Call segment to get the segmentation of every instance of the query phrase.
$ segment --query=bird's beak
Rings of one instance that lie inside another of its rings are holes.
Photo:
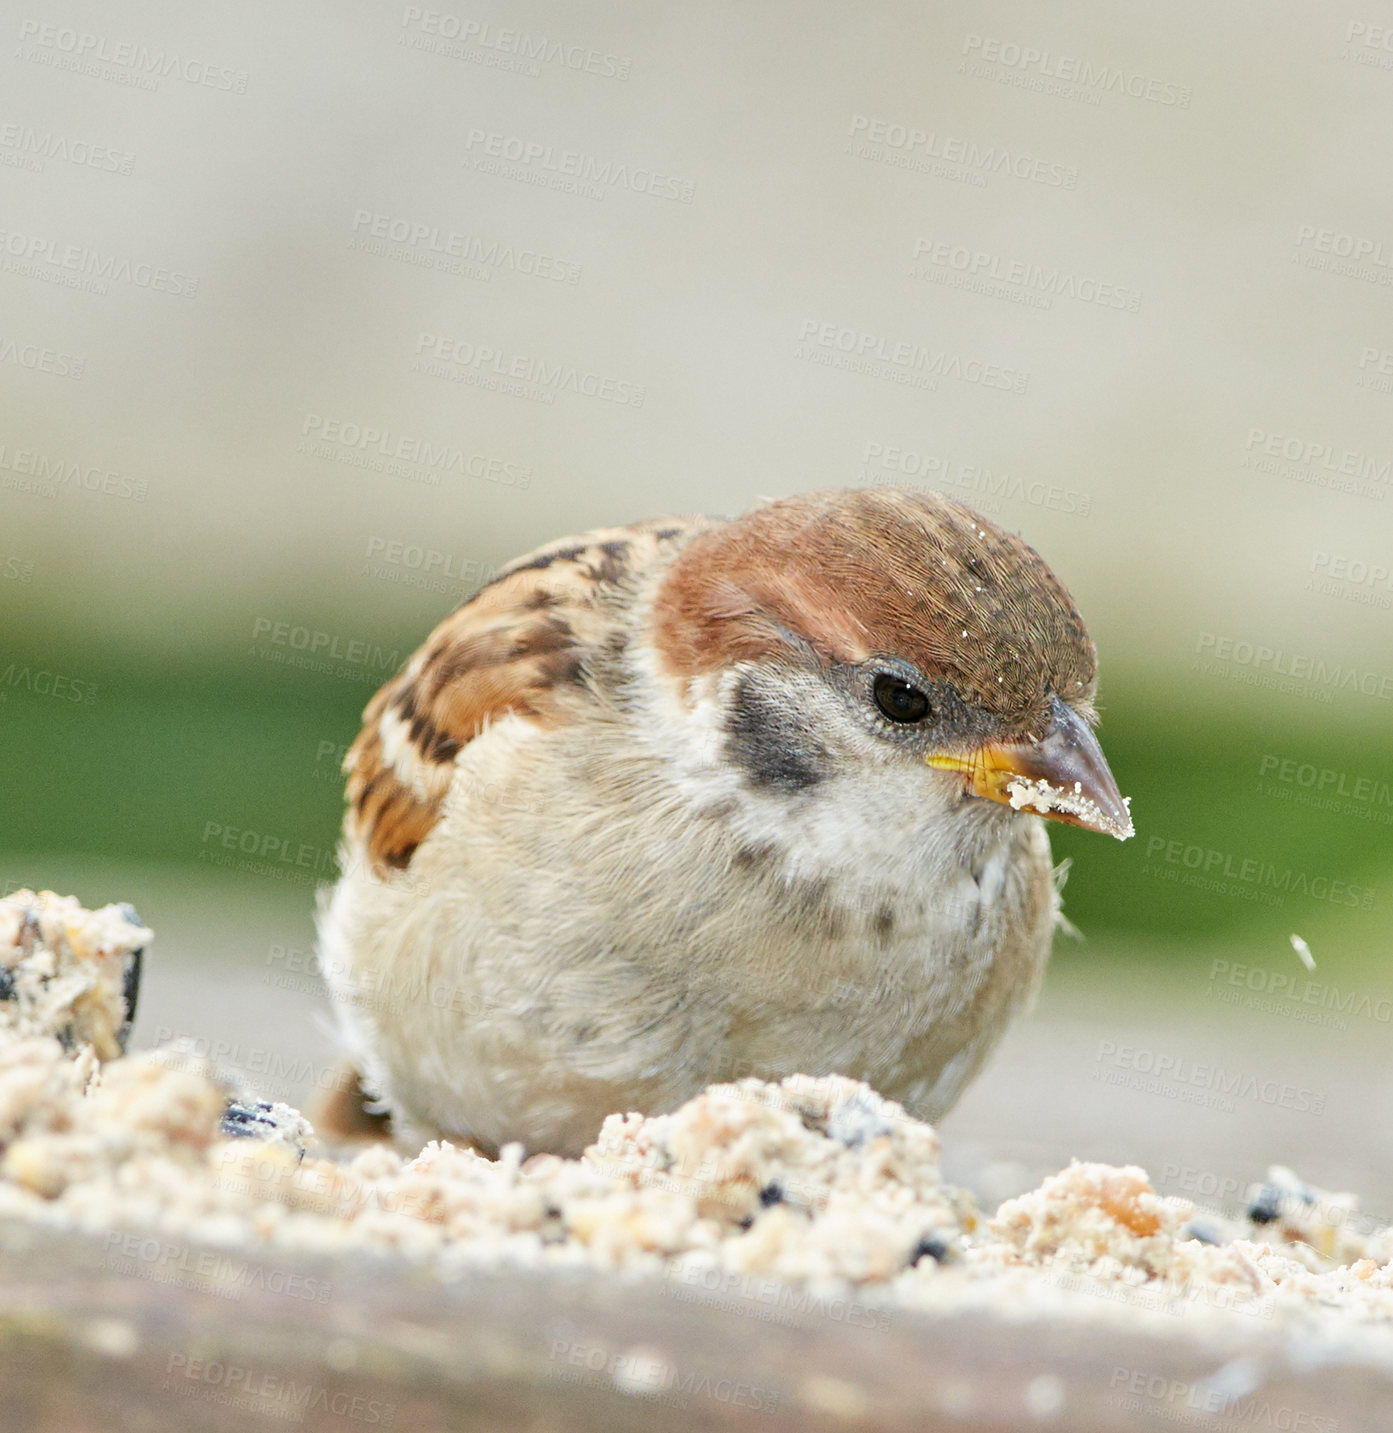
[[[965,754],[933,753],[925,759],[933,767],[964,772],[975,795],[1022,809],[1030,809],[1052,819],[1127,839],[1135,833],[1126,801],[1121,796],[1099,744],[1086,723],[1057,696],[1052,701],[1052,725],[1041,740],[983,745]]]

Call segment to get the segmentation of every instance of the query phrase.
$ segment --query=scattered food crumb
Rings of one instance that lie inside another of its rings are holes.
[[[1314,971],[1317,966],[1308,944],[1300,935],[1293,933],[1290,937],[1290,942],[1294,951],[1305,967],[1310,971]]]

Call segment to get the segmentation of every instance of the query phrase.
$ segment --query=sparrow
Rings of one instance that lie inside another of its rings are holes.
[[[807,493],[767,503],[738,518],[657,519],[560,540],[513,561],[446,619],[371,700],[345,762],[348,800],[337,885],[320,901],[319,952],[354,1076],[318,1115],[322,1133],[350,1133],[385,1117],[403,1146],[443,1137],[491,1155],[514,1140],[531,1152],[581,1153],[611,1111],[668,1111],[720,1080],[835,1074],[857,1077],[930,1122],[947,1112],[1040,983],[1060,909],[1044,818],[1128,838],[1132,821],[1095,737],[1096,650],[1067,591],[1032,547],[962,504],[930,491],[872,488]]]

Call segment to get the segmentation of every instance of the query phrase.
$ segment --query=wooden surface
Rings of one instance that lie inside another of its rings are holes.
[[[1274,1427],[1323,1433],[1393,1425],[1393,1369],[1238,1316],[1216,1344],[1182,1319],[1160,1333],[1082,1327],[1064,1321],[891,1313],[881,1321],[864,1309],[816,1311],[741,1293],[574,1271],[476,1274],[450,1284],[379,1257],[298,1258],[263,1248],[254,1259],[118,1235],[100,1238],[0,1223],[0,1428],[17,1433],[206,1433],[283,1426],[312,1430],[545,1430],[950,1429],[963,1433],[1045,1428],[1091,1433],[1095,1430]],[[1250,1403],[1222,1412],[1224,1393],[1255,1386]]]

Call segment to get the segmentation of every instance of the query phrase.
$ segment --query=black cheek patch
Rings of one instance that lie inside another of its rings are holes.
[[[730,758],[740,767],[750,785],[767,790],[805,791],[831,775],[831,754],[799,723],[797,714],[759,690],[747,679],[742,679],[735,691],[727,724],[727,748]]]

